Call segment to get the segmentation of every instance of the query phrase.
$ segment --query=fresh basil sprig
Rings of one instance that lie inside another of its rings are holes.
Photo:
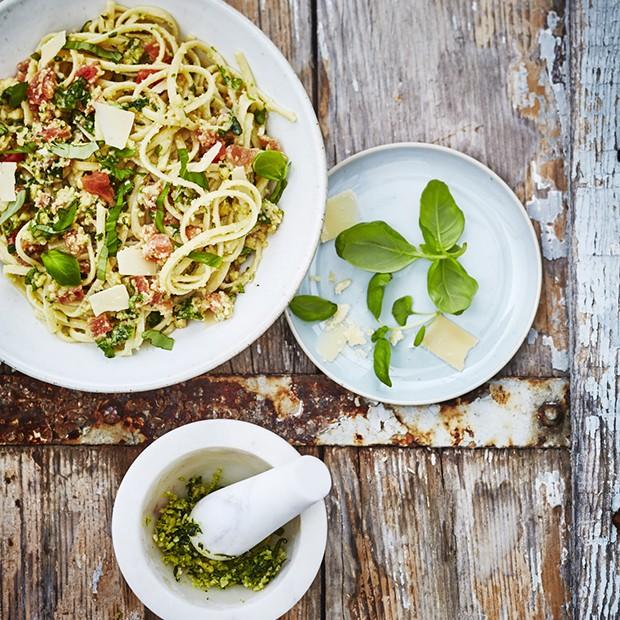
[[[456,204],[447,185],[443,182],[437,179],[429,181],[422,193],[420,203],[419,225],[428,249],[437,253],[445,252],[453,248],[463,233],[465,221],[463,212]]]
[[[478,284],[455,259],[450,258],[443,260],[435,261],[428,270],[427,285],[429,296],[439,311],[449,314],[460,314],[470,306],[478,289]]]
[[[305,321],[320,321],[328,319],[336,313],[337,309],[337,304],[314,295],[298,295],[292,299],[289,305],[290,310],[298,317]]]
[[[4,89],[0,96],[0,99],[6,102],[10,107],[14,109],[20,106],[22,102],[26,99],[27,92],[29,84],[26,82],[19,82]]]
[[[150,329],[143,332],[143,338],[148,341],[154,346],[169,351],[173,349],[175,340],[159,331]]]
[[[67,208],[61,209],[59,210],[57,220],[51,225],[46,225],[34,223],[30,226],[34,234],[40,236],[49,237],[67,232],[66,231],[74,224],[79,206],[79,199],[74,199]]]
[[[94,44],[74,38],[69,38],[63,47],[66,49],[72,49],[80,51],[84,51],[103,59],[118,63],[122,60],[123,56],[121,52],[106,49],[96,44]]]
[[[92,156],[99,148],[98,144],[95,142],[87,142],[89,143],[76,144],[54,143],[48,147],[51,152],[62,158],[80,160],[85,160]]]
[[[189,258],[197,262],[205,264],[210,267],[215,268],[219,268],[222,264],[223,260],[221,256],[216,254],[207,252],[199,251],[193,251],[188,254],[188,258]]]
[[[388,273],[377,273],[369,280],[367,291],[367,306],[370,311],[377,320],[379,319],[381,312],[385,289],[387,285],[392,279],[392,274]]]
[[[413,298],[410,296],[405,296],[395,300],[392,306],[392,314],[397,323],[401,326],[405,326],[407,322],[408,317],[414,314],[413,307]]]
[[[53,249],[42,254],[41,259],[47,271],[57,283],[63,286],[78,286],[81,282],[81,277],[79,264],[76,258],[72,255],[57,249]]]
[[[4,211],[0,212],[0,226],[4,224],[7,221],[21,209],[25,202],[26,196],[26,190],[20,190],[17,194],[15,200],[8,203]]]
[[[269,197],[269,201],[275,204],[278,203],[288,182],[287,179],[290,163],[288,159],[282,152],[274,150],[266,150],[259,153],[255,158],[253,162],[253,169],[256,174],[266,179],[271,180],[276,182],[273,191]]]

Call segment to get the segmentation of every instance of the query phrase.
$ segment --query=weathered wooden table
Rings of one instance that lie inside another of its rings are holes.
[[[308,594],[287,619],[436,619],[620,618],[620,442],[618,373],[620,262],[620,5],[616,0],[472,0],[391,0],[237,0],[234,4],[260,26],[288,56],[315,102],[332,164],[361,149],[387,142],[417,140],[452,146],[479,159],[498,172],[520,196],[538,232],[544,257],[544,283],[540,310],[526,343],[497,380],[467,397],[440,407],[407,408],[385,407],[356,398],[320,376],[297,347],[283,319],[249,349],[216,372],[171,389],[136,395],[87,395],[48,386],[2,367],[0,378],[0,469],[0,619],[125,619],[154,618],[127,589],[114,560],[109,532],[112,501],[125,470],[147,442],[181,423],[209,417],[243,418],[265,425],[328,462],[335,484],[328,501],[329,541],[323,570]]]

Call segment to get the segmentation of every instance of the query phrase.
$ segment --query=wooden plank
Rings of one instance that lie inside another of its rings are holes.
[[[572,281],[571,312],[574,335],[572,357],[572,386],[575,414],[573,431],[574,551],[574,590],[573,599],[575,618],[620,618],[620,550],[619,546],[620,512],[620,432],[617,415],[620,411],[619,368],[620,318],[618,312],[620,284],[620,135],[618,127],[620,90],[620,3],[601,0],[575,1],[571,5],[571,71],[573,88],[572,115],[573,132],[571,193],[573,210],[572,245]]]
[[[570,457],[566,451],[434,451],[398,449],[325,449],[326,461],[332,472],[335,486],[328,500],[330,535],[325,563],[326,618],[377,620],[457,618],[568,618],[568,544],[570,511],[568,486]]]
[[[234,0],[229,3],[239,10],[258,25],[279,48],[291,64],[304,85],[310,97],[313,98],[315,79],[313,41],[313,24],[312,3],[302,0]],[[213,372],[226,374],[233,373],[247,374],[292,372],[299,373],[309,373],[316,372],[316,368],[297,344],[283,315],[275,324],[252,345],[230,361]],[[273,96],[277,99],[277,93],[269,93]]]
[[[356,0],[318,0],[318,108],[331,165],[364,148],[392,142],[416,140],[446,145],[470,154],[488,165],[507,181],[525,204],[539,234],[544,256],[544,285],[539,313],[529,339],[504,373],[539,377],[566,372],[568,335],[565,298],[567,246],[565,240],[567,178],[563,163],[567,137],[563,15],[563,0],[485,0],[481,2],[436,1],[361,3]]]
[[[86,448],[33,447],[29,448],[3,448],[0,454],[0,470],[3,476],[0,492],[0,555],[2,562],[0,569],[0,618],[15,620],[95,618],[134,620],[157,617],[146,609],[127,587],[115,561],[110,534],[111,513],[116,490],[127,468],[141,450],[137,448],[110,447]],[[321,579],[319,575],[310,591],[284,619],[293,620],[320,618],[321,598]]]
[[[459,446],[472,448],[484,446],[568,446],[569,431],[568,382],[564,379],[499,379],[481,387],[469,395],[440,404],[414,407],[384,405],[353,395],[322,375],[203,376],[169,388],[136,394],[89,394],[63,389],[16,374],[5,376],[0,384],[0,444],[78,444],[89,445],[117,443],[136,444],[150,441],[178,426],[201,419],[230,418],[246,420],[270,429],[297,445],[340,445]]]

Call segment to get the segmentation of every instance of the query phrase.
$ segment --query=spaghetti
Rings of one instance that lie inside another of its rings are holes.
[[[175,20],[162,9],[147,7],[126,8],[111,2],[101,16],[85,24],[79,33],[53,33],[43,38],[34,55],[19,64],[16,77],[0,81],[0,165],[15,164],[15,200],[0,202],[0,258],[6,275],[24,291],[37,316],[57,335],[69,342],[95,342],[108,357],[133,354],[146,341],[165,349],[172,349],[171,332],[193,320],[224,320],[232,316],[235,298],[253,278],[269,236],[277,230],[283,214],[277,203],[285,186],[289,163],[278,142],[266,133],[267,114],[274,111],[293,121],[295,117],[259,91],[244,56],[237,54],[238,71],[230,67],[214,48],[196,39],[182,40]],[[50,60],[48,49],[58,47]]]

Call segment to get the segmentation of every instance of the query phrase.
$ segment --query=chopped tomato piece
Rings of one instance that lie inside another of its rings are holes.
[[[37,107],[43,103],[49,101],[53,98],[57,85],[57,79],[55,74],[51,68],[45,68],[36,73],[30,82],[28,87],[27,94],[28,100],[31,105]]]
[[[226,155],[234,165],[243,166],[248,166],[253,162],[258,152],[257,149],[243,147],[238,145],[229,145],[226,150]]]
[[[270,150],[281,151],[282,149],[280,144],[277,139],[265,136],[259,136],[259,141],[260,147],[266,150]]]
[[[73,288],[67,289],[62,292],[58,294],[58,301],[62,304],[67,304],[76,303],[84,299],[85,293],[82,287]]]
[[[143,253],[146,260],[156,262],[166,259],[173,252],[173,244],[171,240],[167,235],[161,234],[155,234],[148,239],[143,249]]]
[[[84,190],[99,197],[111,204],[114,200],[114,191],[111,185],[109,176],[107,173],[96,171],[82,177],[82,181]]]
[[[186,227],[185,231],[188,239],[192,239],[203,231],[200,227],[191,225]]]
[[[143,294],[148,292],[150,288],[149,282],[146,277],[142,276],[138,276],[131,278],[132,283],[138,294]]]
[[[68,140],[71,136],[71,131],[68,126],[55,126],[52,124],[40,130],[39,134],[45,142],[49,142],[55,140]]]
[[[153,39],[144,46],[145,51],[150,62],[152,63],[156,61],[159,55],[160,49],[159,43],[154,39]],[[170,63],[172,58],[168,53],[163,55],[162,62],[166,63]]]
[[[143,69],[139,71],[138,71],[136,75],[136,83],[140,83],[145,80],[152,74],[157,73],[158,70],[152,69]]]
[[[88,325],[91,332],[94,338],[96,339],[100,338],[110,332],[113,328],[112,324],[109,319],[105,313],[93,318],[88,321]]]
[[[89,83],[93,83],[99,76],[101,72],[99,66],[94,63],[82,66],[76,73],[76,78],[81,78],[85,79]]]
[[[10,153],[8,154],[0,154],[0,162],[20,162],[26,159],[26,153]]]
[[[17,68],[16,79],[20,82],[24,82],[26,78],[28,70],[30,63],[30,58],[28,58],[17,64]]]

